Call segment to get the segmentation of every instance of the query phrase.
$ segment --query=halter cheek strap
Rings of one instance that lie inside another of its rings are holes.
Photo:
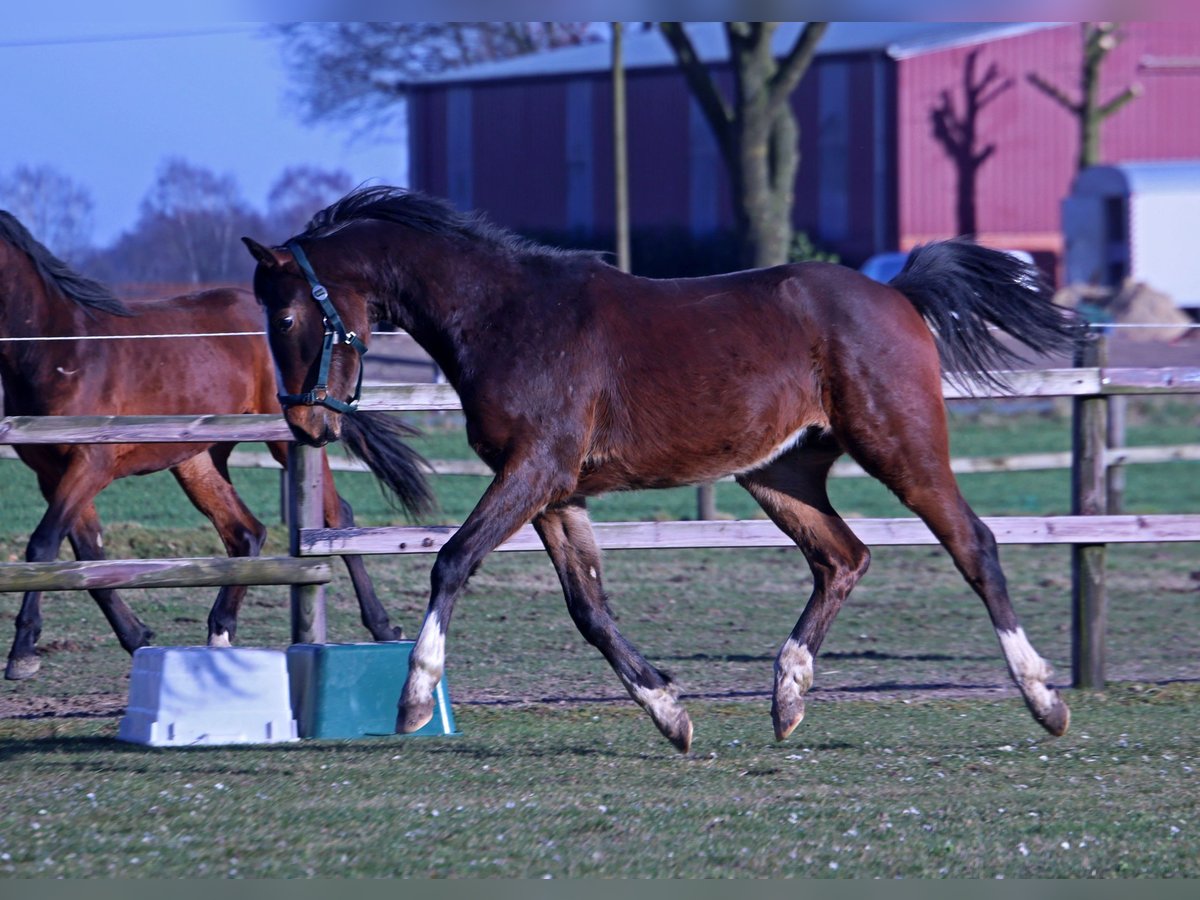
[[[367,353],[367,347],[356,334],[346,328],[340,316],[329,299],[328,291],[318,280],[305,253],[297,243],[291,241],[285,246],[292,254],[298,266],[310,284],[312,296],[321,308],[324,318],[324,337],[317,381],[311,390],[302,394],[279,394],[278,398],[284,407],[298,405],[322,405],[341,413],[346,413],[354,411],[361,396],[364,368],[360,358]],[[360,361],[357,383],[353,397],[347,402],[330,397],[328,393],[328,378],[331,365],[333,346],[343,341],[358,353]]]

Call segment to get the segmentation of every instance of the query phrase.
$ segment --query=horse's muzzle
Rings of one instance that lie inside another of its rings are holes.
[[[339,440],[341,436],[341,415],[320,407],[311,406],[307,407],[296,406],[285,409],[285,418],[297,442],[312,446],[322,447],[329,443]]]

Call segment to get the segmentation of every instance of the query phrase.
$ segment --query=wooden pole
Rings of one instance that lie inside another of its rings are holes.
[[[1073,684],[1076,688],[1099,689],[1104,688],[1106,663],[1105,640],[1107,605],[1105,577],[1106,544],[1074,544],[1071,550],[1073,591],[1072,604],[1072,662]],[[1105,396],[1080,397],[1073,401],[1073,447],[1072,512],[1076,515],[1105,515],[1107,511],[1107,404]],[[1082,367],[1103,367],[1106,361],[1106,347],[1102,333],[1088,328],[1077,349],[1076,364]]]
[[[301,556],[300,528],[321,528],[324,524],[323,507],[323,471],[320,448],[299,444],[292,444],[288,457],[289,497],[289,539],[291,556]],[[323,585],[294,585],[291,589],[291,626],[293,643],[326,643],[326,624],[325,594]]]
[[[626,86],[623,59],[623,22],[612,22],[612,72],[615,208],[615,234],[617,265],[623,272],[629,272],[631,268],[627,149],[627,131]]]
[[[1125,449],[1126,445],[1127,396],[1123,395],[1108,396],[1107,447],[1111,450],[1116,451]],[[1126,478],[1125,463],[1111,461],[1107,471],[1107,511],[1110,515],[1123,513]],[[1109,453],[1109,459],[1116,455],[1121,455]]]

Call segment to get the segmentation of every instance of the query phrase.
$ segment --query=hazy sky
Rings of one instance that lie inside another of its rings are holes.
[[[233,174],[249,204],[262,210],[269,186],[287,165],[303,164],[346,169],[357,182],[370,179],[403,185],[408,174],[403,134],[394,134],[387,140],[349,140],[344,129],[328,125],[304,126],[286,103],[287,80],[276,41],[265,38],[258,23],[134,24],[74,23],[64,22],[6,23],[0,34],[0,175],[8,175],[16,164],[50,165],[88,188],[95,202],[94,242],[104,246],[136,222],[138,207],[165,156],[179,156],[221,174]]]

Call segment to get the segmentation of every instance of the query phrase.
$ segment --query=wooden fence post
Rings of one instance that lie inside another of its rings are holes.
[[[1107,447],[1111,450],[1123,450],[1126,446],[1127,396],[1115,395],[1107,397]],[[1126,481],[1125,466],[1122,462],[1107,466],[1107,513],[1111,515],[1123,514],[1124,510],[1124,498]]]
[[[1073,684],[1075,688],[1102,689],[1105,683],[1105,634],[1107,614],[1107,602],[1105,578],[1106,544],[1072,544],[1072,666]],[[1104,396],[1080,397],[1073,401],[1073,424],[1072,513],[1076,515],[1102,515],[1106,514],[1108,485],[1106,468],[1107,428],[1107,402]],[[1103,332],[1088,327],[1076,350],[1076,365],[1082,367],[1103,367],[1106,362],[1106,346]]]
[[[291,556],[299,556],[301,550],[299,532],[301,528],[318,528],[323,526],[323,473],[321,448],[292,443],[288,457],[289,501],[289,539]],[[326,643],[326,628],[325,592],[323,585],[294,585],[291,589],[291,622],[293,643]]]

